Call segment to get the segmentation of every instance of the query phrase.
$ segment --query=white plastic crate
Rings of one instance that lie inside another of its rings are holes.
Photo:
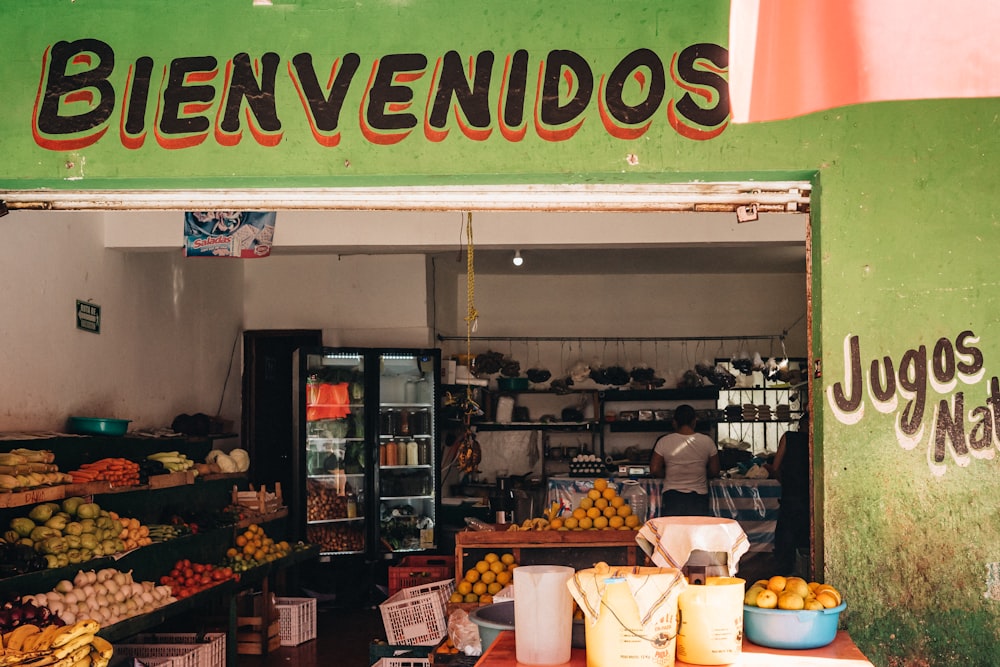
[[[429,658],[401,657],[383,657],[371,667],[428,667],[431,665]]]
[[[179,645],[187,647],[193,651],[193,665],[173,666],[177,667],[226,667],[226,633],[146,633],[137,635],[135,639],[137,644],[146,646],[161,645]]]
[[[282,646],[296,646],[316,638],[317,634],[317,600],[313,598],[292,598],[278,597],[276,601],[276,607],[280,615],[280,633]]]
[[[170,667],[200,667],[198,660],[199,655],[197,646],[174,644],[114,644],[115,658],[136,658],[151,665],[160,665],[159,660],[166,658],[169,662]]]
[[[387,638],[388,644],[409,645],[436,645],[447,633],[446,606],[455,585],[453,578],[420,586],[407,588],[398,592],[379,605]]]

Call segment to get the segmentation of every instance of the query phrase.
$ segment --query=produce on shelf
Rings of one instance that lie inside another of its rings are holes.
[[[46,600],[16,599],[5,603],[0,610],[0,632],[7,633],[23,625],[31,624],[41,627],[48,625],[65,626],[64,620],[48,607]]]
[[[121,521],[95,503],[88,503],[79,495],[64,499],[61,503],[49,502],[36,505],[29,510],[28,515],[11,519],[8,530],[2,535],[5,542],[28,546],[44,556],[49,568],[61,567],[124,551],[126,547],[120,536],[124,527]]]
[[[35,551],[32,547],[27,545],[0,541],[0,578],[4,578],[41,570],[47,569],[48,565],[44,556]]]
[[[163,542],[183,536],[192,534],[192,532],[186,524],[179,523],[177,524],[148,524],[146,527],[148,531],[148,537],[152,543],[158,543]]]
[[[839,591],[831,585],[814,582],[808,582],[800,577],[775,575],[767,579],[758,580],[747,589],[744,599],[746,605],[769,609],[802,610],[813,610],[817,611],[837,607],[842,603],[842,597]]]
[[[150,454],[146,457],[147,461],[152,461],[162,465],[165,473],[176,472],[181,472],[194,467],[195,462],[182,453],[176,450],[172,450]]]
[[[153,581],[135,582],[131,573],[111,568],[105,568],[98,570],[80,570],[72,580],[61,580],[48,592],[22,596],[21,603],[47,607],[50,613],[69,625],[81,619],[94,619],[106,626],[131,617],[147,613],[157,608],[176,601],[169,587],[156,585]]]
[[[323,551],[361,551],[364,547],[364,536],[361,524],[316,525],[306,526],[306,538],[311,543],[319,545]]]
[[[487,554],[472,567],[466,571],[462,579],[457,585],[449,600],[454,603],[471,603],[488,604],[493,602],[493,596],[513,583],[513,570],[518,566],[512,553],[504,553],[500,555],[491,552]]]
[[[349,517],[348,510],[348,501],[349,495],[353,497],[355,492],[351,484],[344,483],[344,493],[338,493],[336,486],[313,479],[308,479],[307,484],[306,513],[308,521],[313,521],[331,519],[344,519]],[[360,510],[355,498],[355,508]]]
[[[248,452],[240,448],[235,448],[227,453],[217,449],[211,450],[206,456],[206,463],[210,465],[214,465],[218,467],[220,472],[232,473],[241,472],[246,472],[249,468],[250,461]]]
[[[183,599],[210,587],[238,577],[230,567],[226,566],[217,567],[211,564],[193,562],[189,559],[180,559],[175,564],[169,574],[160,577],[159,584],[168,588],[176,599]]]
[[[125,551],[127,551],[144,546],[148,546],[152,541],[149,536],[149,528],[141,524],[139,520],[134,518],[122,517],[113,511],[108,513],[113,520],[117,520],[122,525],[122,529],[118,537],[122,541]]]
[[[271,538],[267,536],[265,531],[257,524],[250,524],[244,531],[235,537],[235,546],[228,549],[226,555],[228,564],[235,572],[242,572],[263,564],[289,555],[292,549],[287,541],[276,542]]]
[[[0,663],[6,667],[21,665],[28,667],[106,667],[113,654],[113,647],[108,641],[96,635],[101,626],[97,620],[88,618],[65,626],[54,626],[40,627],[30,623],[3,635],[2,640],[3,646],[0,650]]]
[[[68,472],[74,484],[98,481],[108,482],[113,486],[123,487],[140,485],[140,467],[137,463],[121,457],[109,457],[82,464],[79,469]]]
[[[67,474],[60,472],[54,462],[54,454],[49,450],[34,450],[22,448],[18,448],[5,453],[0,453],[0,489],[9,491],[68,483],[71,479]]]
[[[553,502],[545,516],[526,520],[520,525],[512,524],[508,531],[547,530],[637,530],[642,526],[639,517],[633,514],[630,504],[604,479],[596,479],[594,483],[594,487],[581,499],[570,515],[563,517],[559,515],[562,509],[558,502]]]

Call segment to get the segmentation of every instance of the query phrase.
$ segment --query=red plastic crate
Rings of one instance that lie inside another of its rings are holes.
[[[389,596],[393,595],[403,589],[422,585],[447,579],[454,578],[455,560],[453,556],[423,556],[413,555],[402,558],[398,566],[389,566]]]

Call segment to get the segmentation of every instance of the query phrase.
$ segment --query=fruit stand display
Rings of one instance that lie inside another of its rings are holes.
[[[290,565],[318,556],[318,550],[302,544],[291,545],[282,539],[288,510],[281,503],[280,491],[248,490],[245,472],[250,461],[235,450],[228,455],[209,448],[210,442],[187,443],[174,439],[56,436],[44,438],[45,448],[32,450],[13,439],[7,462],[10,478],[0,492],[0,594],[17,601],[17,610],[0,616],[8,632],[27,625],[43,628],[86,620],[98,627],[104,640],[118,641],[152,629],[168,620],[223,603],[231,608],[241,591],[267,584],[271,575]],[[231,611],[227,636],[236,637],[235,615]],[[235,641],[229,641],[227,662],[235,663]],[[91,664],[99,664],[100,653],[91,658]]]

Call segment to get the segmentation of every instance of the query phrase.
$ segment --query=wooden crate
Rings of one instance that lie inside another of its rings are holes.
[[[149,477],[148,482],[150,489],[167,488],[189,484],[193,484],[195,479],[195,474],[193,470],[180,471],[158,475],[153,475]]]
[[[233,487],[232,496],[232,504],[246,507],[255,512],[261,514],[267,514],[277,512],[283,505],[281,486],[280,482],[277,482],[273,493],[266,492],[266,485],[259,490],[254,490],[252,484],[249,491],[239,491],[236,486]]]
[[[627,530],[549,531],[508,531],[502,529],[495,531],[462,531],[455,534],[455,574],[457,580],[461,580],[466,570],[488,552],[503,553],[512,553],[517,564],[565,564],[581,569],[592,567],[594,563],[604,561],[611,565],[647,565],[647,557],[635,540],[636,531]]]
[[[66,485],[59,485],[55,486],[47,486],[39,487],[6,493],[0,493],[0,508],[15,507],[53,501],[62,500],[66,495],[65,491]]]
[[[249,655],[265,655],[281,647],[281,621],[279,611],[271,601],[269,594],[245,594],[241,595],[237,603],[238,614],[236,620],[237,631],[236,636],[237,653]]]

